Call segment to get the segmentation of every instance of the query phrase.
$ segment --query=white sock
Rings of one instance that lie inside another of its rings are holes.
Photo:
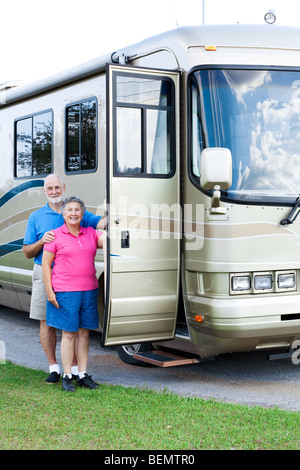
[[[55,372],[59,373],[58,374],[60,373],[60,369],[58,364],[54,364],[50,366],[49,367],[49,371],[50,373]]]
[[[71,373],[74,375],[78,375],[78,366],[72,366],[71,369]]]
[[[78,372],[78,376],[80,380],[81,379],[85,376],[86,371],[82,371],[84,372]]]
[[[64,374],[63,378],[68,377],[70,379],[72,379],[72,374]]]

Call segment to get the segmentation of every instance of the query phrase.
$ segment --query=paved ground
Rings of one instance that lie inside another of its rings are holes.
[[[290,359],[268,361],[265,352],[225,355],[218,358],[214,361],[192,365],[167,368],[129,366],[121,361],[113,348],[100,348],[100,335],[92,332],[90,341],[89,370],[95,380],[100,382],[125,386],[135,386],[152,388],[159,391],[166,390],[185,396],[210,397],[228,402],[268,407],[277,406],[284,409],[300,410],[300,365],[294,365]],[[28,314],[0,306],[0,345],[5,345],[7,360],[35,369],[48,370],[47,362],[39,341],[39,323],[28,318]]]

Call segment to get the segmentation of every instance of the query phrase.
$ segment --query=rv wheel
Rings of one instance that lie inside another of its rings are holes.
[[[142,352],[150,351],[152,348],[152,344],[148,342],[146,343],[141,343],[125,345],[120,346],[116,346],[116,350],[119,356],[122,361],[128,364],[135,365],[143,365],[146,364],[142,362],[132,357],[134,356],[132,355]]]

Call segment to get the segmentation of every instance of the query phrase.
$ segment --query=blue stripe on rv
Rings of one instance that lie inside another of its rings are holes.
[[[0,199],[0,207],[1,207],[14,197],[27,190],[30,189],[37,187],[43,187],[44,185],[44,180],[33,180],[21,184],[12,189],[3,195]]]
[[[5,244],[0,245],[0,257],[4,256],[15,251],[23,249],[22,248],[24,239],[18,239]]]

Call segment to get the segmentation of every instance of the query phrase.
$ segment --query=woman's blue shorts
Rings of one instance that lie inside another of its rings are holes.
[[[58,309],[51,303],[47,301],[47,325],[64,331],[73,332],[77,331],[81,328],[86,329],[97,329],[99,325],[99,320],[97,304],[98,287],[97,289],[88,291],[62,292],[56,292],[56,298],[60,308]]]

